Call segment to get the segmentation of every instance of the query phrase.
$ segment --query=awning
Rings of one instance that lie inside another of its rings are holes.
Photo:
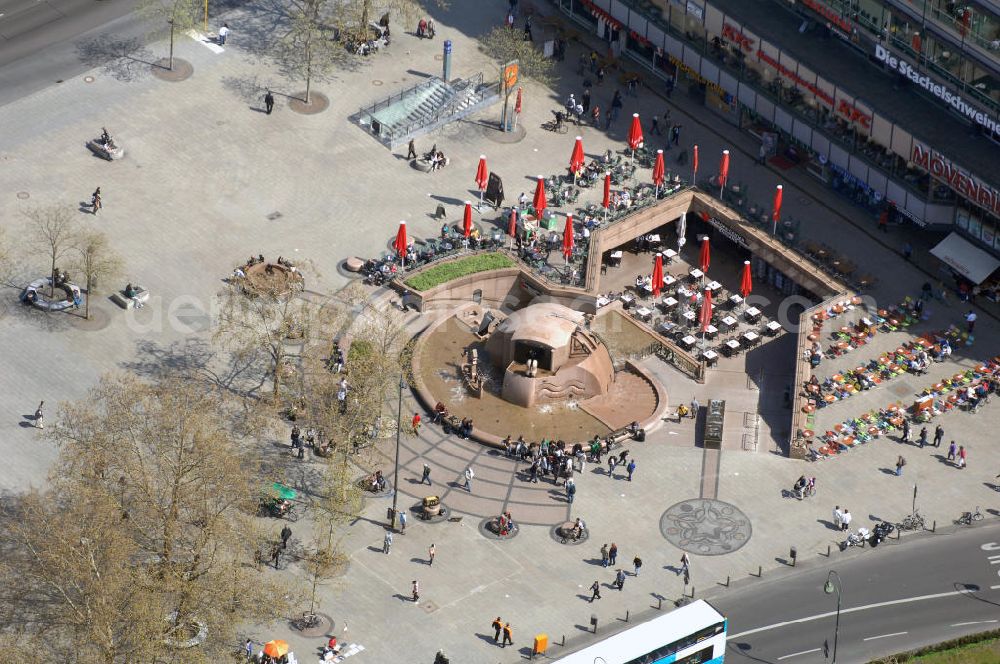
[[[931,253],[977,286],[990,276],[1000,265],[1000,260],[983,250],[978,248],[957,234],[953,232],[932,249]]]

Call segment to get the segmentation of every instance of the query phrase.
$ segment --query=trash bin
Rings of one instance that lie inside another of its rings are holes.
[[[548,635],[543,633],[542,634],[538,634],[534,637],[533,654],[543,654],[546,652],[548,644]]]

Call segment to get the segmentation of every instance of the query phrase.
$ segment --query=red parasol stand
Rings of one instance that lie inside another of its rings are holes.
[[[752,291],[752,287],[751,264],[749,260],[745,260],[744,265],[743,272],[741,280],[740,291],[744,300],[744,307],[746,299]]]
[[[573,174],[574,180],[574,186],[576,183],[578,172],[582,169],[585,163],[585,156],[582,143],[582,137],[576,136],[575,143],[570,160],[570,170]]]
[[[655,298],[659,297],[664,280],[663,269],[663,257],[661,253],[657,253],[655,257],[651,280],[653,297]]]
[[[699,263],[701,271],[706,275],[710,264],[710,257],[709,238],[707,235],[702,237],[702,244],[700,252],[700,261]]]
[[[542,217],[543,213],[547,207],[547,202],[546,197],[544,176],[538,175],[536,190],[533,199],[533,206],[538,223],[541,224]]]
[[[480,198],[479,209],[482,210],[483,204],[483,196],[488,184],[489,173],[485,155],[481,155],[479,161],[475,177],[475,181],[480,192]]]
[[[773,209],[773,224],[772,235],[776,234],[777,225],[780,221],[783,191],[783,186],[779,184],[776,188],[774,196]]]
[[[604,181],[604,187],[602,205],[604,209],[604,220],[607,221],[608,212],[610,205],[611,173],[606,171]]]
[[[658,198],[660,185],[663,183],[665,172],[663,153],[663,149],[658,149],[656,160],[654,164],[652,175],[652,180],[655,186],[655,198]]]
[[[699,319],[700,329],[702,333],[702,343],[703,349],[705,344],[705,336],[707,329],[711,324],[713,308],[712,301],[712,295],[711,290],[706,289],[704,293]]]
[[[467,201],[465,205],[463,220],[463,234],[465,238],[469,238],[472,231],[472,203]]]
[[[513,127],[516,128],[518,118],[522,111],[522,94],[524,88],[520,87],[517,89],[517,93],[515,105],[515,114],[513,120]]]
[[[393,246],[400,258],[401,262],[401,267],[405,267],[405,258],[408,246],[406,224],[405,220],[400,222],[396,237]]]
[[[629,130],[627,138],[628,144],[632,152],[632,159],[634,162],[634,155],[635,151],[643,142],[643,135],[640,121],[638,113],[633,113],[632,123]]]
[[[564,228],[563,241],[563,254],[567,265],[573,252],[574,242],[573,221],[572,214],[568,214],[566,218],[566,223]]]
[[[514,240],[516,236],[517,226],[517,209],[512,206],[511,209],[509,224],[508,229],[508,233],[511,238],[511,248],[513,248]]]
[[[720,194],[720,198],[722,198],[728,177],[730,161],[729,150],[723,150],[719,172]]]
[[[693,168],[692,185],[695,186],[697,185],[697,174],[699,162],[699,152],[698,145],[693,145]]]

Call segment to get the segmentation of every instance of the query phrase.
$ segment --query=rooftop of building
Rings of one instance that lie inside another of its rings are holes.
[[[1000,155],[1000,147],[986,139],[979,131],[938,103],[920,94],[911,86],[901,87],[898,78],[882,70],[854,48],[828,33],[821,24],[803,33],[799,31],[803,19],[792,11],[779,9],[780,4],[771,0],[709,0],[711,4],[764,39],[787,51],[801,63],[873,107],[876,111],[904,128],[918,139],[982,180],[1000,189],[1000,176],[995,167]]]

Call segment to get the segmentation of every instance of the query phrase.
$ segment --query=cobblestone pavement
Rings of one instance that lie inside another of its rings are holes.
[[[477,156],[487,152],[491,168],[504,177],[509,199],[530,188],[535,174],[562,171],[572,149],[572,136],[551,134],[538,128],[581,82],[572,69],[581,47],[572,44],[553,89],[525,84],[524,140],[507,144],[481,122],[499,114],[495,108],[417,142],[434,142],[453,159],[449,168],[430,176],[416,171],[347,121],[357,108],[438,70],[441,40],[418,40],[400,31],[389,51],[315,85],[332,101],[328,111],[310,117],[292,113],[283,96],[302,87],[282,80],[275,65],[254,55],[253,31],[263,27],[243,12],[226,16],[234,32],[222,53],[182,39],[176,53],[194,65],[194,76],[181,83],[165,83],[134,69],[102,68],[0,108],[0,218],[17,230],[21,212],[32,205],[60,203],[77,207],[99,185],[106,196],[100,216],[81,216],[81,223],[106,230],[129,264],[122,281],[140,282],[154,294],[149,307],[126,314],[99,297],[93,322],[24,310],[5,289],[0,336],[5,362],[0,378],[0,450],[6,462],[0,485],[9,492],[43,483],[54,452],[25,421],[41,398],[50,405],[82,395],[103,371],[130,369],[148,375],[164,364],[208,366],[223,384],[233,378],[208,340],[214,297],[223,278],[250,253],[311,259],[319,270],[311,291],[335,290],[347,281],[335,266],[345,256],[381,253],[403,218],[416,236],[434,236],[440,223],[429,216],[440,201],[453,220],[472,191]],[[752,379],[732,364],[711,373],[705,385],[694,385],[657,360],[644,360],[677,400],[726,398],[728,431],[751,433],[759,443],[755,453],[728,446],[719,454],[703,454],[694,422],[664,422],[629,451],[639,464],[633,483],[588,465],[571,510],[560,490],[545,482],[530,486],[518,474],[514,462],[425,425],[419,438],[403,437],[399,505],[412,506],[430,490],[416,485],[424,461],[433,467],[434,488],[460,520],[425,525],[414,518],[389,555],[380,553],[387,498],[373,497],[343,542],[353,558],[346,576],[324,588],[322,610],[334,617],[339,638],[366,646],[356,661],[430,661],[439,647],[463,663],[514,662],[537,631],[570,645],[586,642],[591,613],[604,626],[641,618],[685,591],[676,566],[681,552],[660,529],[670,507],[708,497],[733,505],[746,516],[742,546],[725,555],[693,556],[691,582],[698,597],[726,591],[719,583],[754,583],[748,573],[780,574],[790,546],[796,546],[801,565],[827,564],[826,549],[841,539],[828,522],[835,503],[850,509],[858,526],[872,518],[898,519],[909,511],[916,484],[920,507],[939,527],[973,506],[994,507],[996,403],[975,414],[949,413],[942,424],[971,449],[968,470],[953,469],[936,450],[905,449],[909,463],[902,478],[888,473],[903,446],[893,440],[880,440],[835,460],[809,466],[775,455],[774,439],[788,434],[782,395],[791,371],[786,334],[749,359]],[[734,149],[730,177],[750,184],[751,197],[768,206],[774,185],[785,181],[785,214],[802,219],[802,235],[850,253],[882,278],[872,294],[881,302],[896,302],[926,280],[926,240],[920,237],[913,265],[893,253],[904,240],[903,231],[875,238],[874,222],[803,175],[753,166],[754,140],[677,93],[670,103],[686,149],[697,141],[706,170],[725,146]],[[491,0],[475,13],[461,0],[435,13],[439,36],[455,41],[455,76],[494,71],[477,51],[473,38],[501,19],[507,3]],[[596,578],[609,585],[615,571],[600,567],[600,545],[616,541],[624,569],[638,553],[644,562],[640,575],[592,605],[586,589]],[[982,315],[976,345],[955,351],[958,367],[997,352],[996,318]],[[125,160],[108,164],[89,155],[83,145],[106,125],[128,150]],[[500,542],[481,535],[479,522],[507,508],[523,526],[516,538]],[[621,146],[627,127],[621,119],[607,132],[581,127],[588,155]],[[590,526],[589,540],[574,547],[552,539],[551,526],[578,515]],[[304,662],[320,641],[276,625],[254,629],[255,638],[288,637]],[[623,115],[662,113],[668,102],[646,89],[626,102]],[[801,503],[781,496],[802,472],[818,477],[819,496]],[[515,652],[495,648],[488,625],[497,614],[514,624]],[[957,321],[965,309],[953,301],[935,305],[929,328]],[[272,85],[280,100],[273,116],[258,112],[262,85]],[[455,486],[469,463],[477,470],[471,492]],[[407,597],[413,579],[420,579],[423,599],[415,608]],[[385,469],[393,451],[389,440],[372,462]],[[595,101],[605,107],[613,87],[610,82],[595,90]],[[836,406],[846,413],[869,407],[850,400]],[[37,273],[43,262],[26,258],[25,276]],[[293,537],[307,542],[309,520],[303,520]],[[303,479],[319,465],[310,460],[298,470]],[[431,543],[438,549],[433,567],[425,562]],[[295,563],[285,573],[302,574]]]

